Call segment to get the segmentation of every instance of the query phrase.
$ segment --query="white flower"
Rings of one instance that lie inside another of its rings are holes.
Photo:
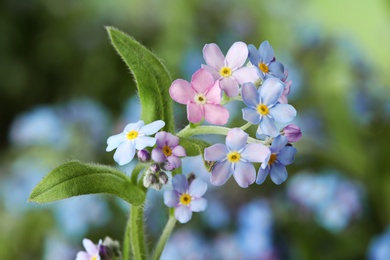
[[[136,150],[141,150],[148,146],[150,147],[155,145],[156,141],[155,137],[150,137],[147,135],[152,135],[165,126],[165,122],[161,120],[158,120],[147,125],[144,125],[144,122],[141,120],[136,123],[131,123],[127,125],[122,133],[109,137],[107,141],[107,146],[106,151],[109,152],[115,149],[117,149],[114,155],[114,160],[120,165],[124,165],[130,162],[134,157]]]
[[[95,245],[91,240],[84,238],[82,242],[86,251],[82,251],[78,252],[77,257],[76,255],[76,260],[100,260],[99,251],[101,243],[101,240],[100,240],[98,245]]]

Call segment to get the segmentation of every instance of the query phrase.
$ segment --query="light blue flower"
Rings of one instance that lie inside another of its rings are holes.
[[[107,146],[106,151],[109,152],[115,149],[117,149],[114,155],[114,160],[120,165],[124,165],[130,162],[134,157],[136,149],[141,150],[148,146],[150,147],[155,145],[156,141],[155,137],[150,137],[147,135],[152,135],[162,128],[165,124],[162,120],[158,120],[147,125],[144,125],[144,122],[141,120],[136,123],[131,123],[127,125],[122,133],[109,137],[107,141]]]
[[[220,186],[222,185],[233,175],[236,181],[240,187],[246,188],[255,181],[256,177],[255,169],[252,163],[255,162],[259,163],[264,161],[270,154],[270,150],[265,145],[258,143],[254,143],[246,144],[249,135],[239,128],[234,128],[228,131],[226,139],[226,145],[220,144],[216,144],[209,147],[204,150],[204,158],[208,161],[215,161],[217,162],[212,169],[210,180],[213,185]]]
[[[385,233],[375,237],[371,240],[368,252],[368,258],[366,259],[373,260],[385,260],[389,259],[390,253],[390,226],[386,231]]]
[[[287,179],[288,175],[285,165],[289,165],[294,161],[294,157],[296,153],[296,149],[292,146],[287,144],[287,139],[285,136],[279,135],[273,141],[270,147],[271,153],[266,159],[264,163],[265,167],[260,167],[256,181],[257,184],[262,184],[267,176],[270,175],[271,179],[274,183],[278,185],[282,183]]]
[[[271,77],[275,77],[283,80],[285,77],[283,64],[275,60],[274,50],[267,40],[261,43],[258,51],[253,44],[248,45],[249,55],[248,57],[251,63],[257,68],[258,76],[264,80]]]
[[[287,123],[291,121],[295,118],[296,114],[295,108],[288,104],[280,104],[278,100],[282,94],[284,87],[281,81],[275,78],[271,78],[264,81],[263,85],[258,89],[251,83],[245,83],[242,87],[241,94],[244,102],[248,107],[242,109],[244,119],[253,124],[259,124],[257,135],[266,134],[274,137],[280,134],[274,122]]]
[[[187,178],[183,174],[179,174],[174,176],[172,180],[173,190],[168,190],[164,192],[164,202],[167,207],[175,208],[175,218],[181,223],[186,223],[190,220],[192,216],[192,212],[197,212],[204,211],[207,206],[207,200],[202,197],[207,190],[207,184],[199,179],[194,179],[189,185]]]

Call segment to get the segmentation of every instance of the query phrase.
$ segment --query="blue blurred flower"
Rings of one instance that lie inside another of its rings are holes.
[[[382,234],[377,236],[372,239],[371,240],[368,251],[367,256],[369,260],[388,260],[390,256],[390,227],[388,227],[388,229]]]

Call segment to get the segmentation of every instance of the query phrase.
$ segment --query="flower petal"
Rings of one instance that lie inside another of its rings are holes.
[[[190,186],[189,187],[189,195],[197,199],[202,197],[205,193],[207,190],[207,183],[202,180],[198,178],[192,181]]]
[[[241,91],[241,95],[244,102],[248,107],[252,107],[256,108],[259,103],[259,95],[258,91],[254,85],[252,84],[254,83],[244,83],[242,86]]]
[[[189,102],[187,105],[187,118],[189,122],[196,123],[200,122],[203,118],[204,114],[202,107],[202,106],[192,102]]]
[[[116,135],[110,136],[107,140],[107,146],[106,151],[109,152],[117,148],[121,143],[126,141],[127,140],[126,135],[125,133],[121,133]]]
[[[144,127],[144,121],[142,120],[137,121],[139,122],[134,123],[130,123],[125,126],[124,131],[126,133],[132,130],[136,130],[138,131],[143,125]]]
[[[220,74],[219,70],[214,67],[207,65],[203,64],[202,63],[201,68],[206,70],[210,73],[211,73],[215,81],[216,80],[217,80],[221,78],[221,74]]]
[[[211,88],[205,93],[206,99],[208,103],[220,104],[221,100],[221,91],[222,93],[220,86],[220,81],[217,80]]]
[[[250,184],[254,183],[256,178],[256,172],[254,167],[252,163],[248,162],[243,162],[239,161],[241,162],[236,163],[235,168],[233,175],[235,179],[239,186],[243,188],[247,188]]]
[[[155,133],[165,126],[165,122],[161,120],[157,120],[140,128],[139,131],[140,134],[149,135],[151,135]]]
[[[253,44],[249,44],[248,47],[248,57],[253,66],[258,66],[259,61],[260,63],[260,58],[259,53],[257,49]]]
[[[236,80],[232,78],[222,78],[220,81],[220,85],[221,89],[225,92],[227,96],[231,97],[235,97],[238,96],[239,92],[239,86]]]
[[[186,152],[186,150],[184,149],[185,148],[179,145],[178,145],[172,149],[172,154],[175,156],[179,157],[183,157],[187,155]]]
[[[262,184],[265,180],[268,175],[269,171],[270,171],[270,167],[267,165],[268,166],[264,168],[260,167],[258,173],[256,180],[257,185],[258,184]]]
[[[90,260],[90,255],[87,253],[83,251],[79,252],[78,251],[76,258],[76,260]]]
[[[216,186],[220,186],[226,183],[227,180],[229,179],[233,172],[233,169],[231,164],[229,161],[225,160],[225,161],[217,163],[212,169],[212,171],[210,177],[210,183]]]
[[[151,147],[155,145],[156,141],[157,140],[153,137],[145,136],[141,136],[134,139],[135,147],[137,150],[141,150],[145,148],[146,147]]]
[[[204,116],[206,121],[212,124],[219,125],[223,125],[227,123],[229,118],[229,111],[224,107],[220,105],[212,104],[208,103],[208,104],[203,105],[204,111]]]
[[[271,152],[273,153],[277,153],[281,151],[284,148],[288,141],[286,137],[282,135],[278,135],[273,141],[270,147]]]
[[[292,121],[296,116],[296,111],[294,107],[288,104],[277,104],[277,105],[273,107],[269,110],[269,114],[273,117],[276,122],[286,123]]]
[[[179,137],[176,136],[170,133],[167,133],[165,138],[166,140],[166,145],[172,148],[178,146],[179,142]]]
[[[204,69],[199,69],[194,73],[192,77],[191,84],[192,88],[198,93],[204,93],[208,90],[214,85],[215,81],[212,74],[206,70]]]
[[[84,238],[82,242],[84,247],[85,248],[87,253],[91,256],[95,255],[94,254],[98,253],[98,251],[97,247],[91,240]]]
[[[265,42],[262,42],[259,48],[259,53],[261,58],[263,62],[267,64],[271,62],[275,57],[273,48],[271,46],[268,41],[263,41]]]
[[[164,192],[164,204],[169,207],[171,208],[175,207],[179,205],[179,194],[174,190],[167,190],[165,191]]]
[[[287,179],[288,175],[287,171],[284,165],[280,163],[276,162],[275,162],[271,165],[270,174],[271,179],[275,184],[279,185],[285,181]]]
[[[204,152],[204,156],[205,160],[210,161],[221,161],[226,158],[227,155],[229,151],[225,145],[218,143],[219,144],[215,144],[207,148],[205,148]]]
[[[228,51],[225,59],[228,66],[229,67],[233,70],[234,70],[244,65],[244,64],[248,57],[248,49],[247,45],[243,42],[235,42],[230,48]]]
[[[168,135],[168,133],[164,131],[159,131],[161,132],[156,133],[155,137],[156,139],[156,143],[157,147],[162,148],[166,145],[167,133]]]
[[[192,212],[188,206],[179,206],[175,208],[175,217],[181,224],[186,223],[190,220],[192,216]]]
[[[187,192],[189,187],[188,186],[188,182],[186,176],[182,174],[177,174],[179,175],[175,175],[172,180],[172,185],[175,191],[176,191],[180,194],[183,194]]]
[[[182,79],[176,79],[171,85],[169,89],[169,93],[172,99],[177,102],[181,104],[187,104],[188,101],[192,101],[195,95],[195,92],[192,87],[190,83]]]
[[[241,151],[244,147],[245,149],[247,139],[249,135],[241,129],[239,128],[234,128],[230,130],[229,131],[226,138],[226,146],[228,147],[229,151]]]
[[[291,146],[285,146],[279,153],[277,157],[277,161],[278,161],[284,165],[289,165],[294,162],[294,157],[297,151],[295,147]]]
[[[273,61],[275,62],[271,62],[268,67],[269,67],[269,70],[272,75],[282,80],[283,79],[285,78],[284,69],[284,68],[283,64],[277,61]]]
[[[115,153],[114,154],[114,160],[120,165],[124,165],[128,163],[133,159],[135,154],[135,150],[134,143],[130,141],[126,141],[119,145]]]
[[[263,163],[268,156],[269,156],[271,152],[269,148],[266,146],[262,144],[258,143],[250,143],[248,144],[247,144],[245,149],[241,152],[241,158],[249,162],[254,162]]]
[[[168,157],[167,158],[167,159],[171,166],[172,165],[175,169],[180,167],[181,165],[181,159],[175,156],[170,156]]]
[[[260,87],[259,92],[261,100],[262,103],[268,105],[266,106],[274,105],[278,100],[282,94],[284,87],[283,83],[278,79],[276,78],[269,78],[264,81],[262,86]]]
[[[253,124],[259,124],[261,119],[260,114],[253,108],[247,107],[242,109],[243,119]]]
[[[154,161],[158,163],[164,162],[166,159],[166,157],[162,150],[159,148],[157,147],[152,150],[152,154],[151,156]]]
[[[267,116],[263,116],[259,125],[260,129],[261,127],[261,132],[265,134],[269,135],[273,137],[277,136],[279,133],[279,132],[276,127],[273,119],[272,119]]]
[[[190,205],[190,210],[194,212],[198,212],[203,211],[207,208],[207,200],[204,198],[200,198],[192,201]]]
[[[224,66],[224,62],[225,58],[219,47],[214,43],[210,43],[212,44],[206,44],[203,49],[203,57],[208,65],[212,66],[219,70],[220,69]]]
[[[259,77],[257,73],[257,69],[254,67],[243,67],[233,72],[233,76],[237,81],[241,85],[247,82],[254,82],[259,79]]]

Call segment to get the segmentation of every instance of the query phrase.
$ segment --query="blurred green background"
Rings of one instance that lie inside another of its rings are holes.
[[[236,233],[240,237],[240,212],[246,212],[242,205],[258,200],[265,205],[272,219],[263,240],[267,241],[267,254],[258,253],[255,259],[381,259],[376,255],[389,256],[390,252],[377,249],[380,240],[390,248],[390,235],[383,239],[390,224],[390,162],[389,158],[390,130],[390,1],[317,0],[266,1],[196,0],[91,1],[5,0],[0,2],[0,126],[0,259],[74,259],[84,236],[96,241],[107,235],[121,241],[128,207],[114,198],[100,195],[87,196],[43,206],[26,203],[29,193],[44,175],[61,162],[74,158],[114,165],[111,154],[105,152],[105,143],[108,136],[121,131],[123,124],[137,120],[139,109],[136,104],[134,83],[126,67],[110,44],[104,26],[114,26],[130,34],[162,58],[173,78],[188,79],[203,64],[202,49],[205,43],[217,43],[225,54],[235,40],[258,45],[266,39],[274,47],[276,58],[284,64],[293,83],[289,101],[299,111],[295,122],[302,128],[303,138],[296,146],[298,150],[295,163],[288,167],[289,179],[279,187],[268,180],[261,186],[253,185],[245,191],[230,181],[225,187],[211,189],[209,211],[220,209],[220,220],[206,213],[195,216],[191,224],[176,227],[190,242],[195,229],[198,243],[209,250],[202,255],[189,247],[183,255],[176,253],[177,259],[235,259],[225,253],[231,242],[237,244]],[[166,217],[160,194],[152,194],[148,219],[150,239],[152,245]],[[177,130],[186,124],[184,106],[176,105]],[[231,125],[242,123],[240,109],[237,114]],[[248,259],[244,252],[236,258]]]

